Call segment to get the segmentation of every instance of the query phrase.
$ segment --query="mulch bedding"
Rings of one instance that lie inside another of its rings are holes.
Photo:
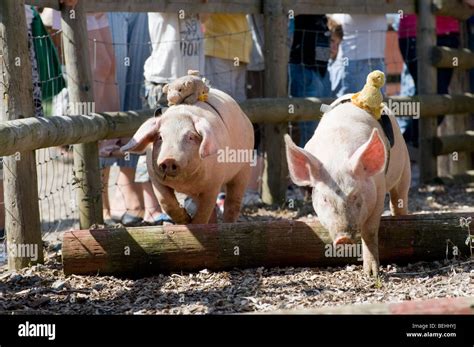
[[[137,279],[126,279],[109,276],[64,276],[60,259],[61,250],[50,244],[45,265],[38,265],[13,273],[7,272],[5,266],[0,275],[0,314],[210,314],[265,312],[281,309],[304,308],[380,302],[397,302],[417,299],[474,296],[474,259],[448,259],[432,262],[421,262],[413,264],[392,264],[382,266],[380,279],[368,278],[363,273],[361,265],[349,265],[341,267],[313,268],[271,268],[235,269],[231,271],[213,272],[204,269],[197,273],[177,273]],[[410,211],[415,213],[448,212],[474,212],[474,189],[460,186],[424,186],[412,190],[410,197]],[[289,218],[301,220],[315,217],[309,201],[292,209],[253,207],[244,209],[241,221],[250,221]]]

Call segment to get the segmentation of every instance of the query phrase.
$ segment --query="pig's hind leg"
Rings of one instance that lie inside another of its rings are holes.
[[[395,187],[390,190],[390,207],[392,215],[404,215],[408,214],[408,196],[411,180],[411,173],[410,162],[408,159],[405,166],[400,180]]]
[[[226,197],[224,205],[224,212],[223,219],[224,223],[232,223],[236,222],[239,216],[241,208],[242,201],[244,194],[249,182],[251,174],[251,170],[250,166],[244,166],[241,170],[226,186]]]

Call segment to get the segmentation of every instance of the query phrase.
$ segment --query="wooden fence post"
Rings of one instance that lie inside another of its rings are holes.
[[[431,53],[436,44],[435,16],[432,11],[431,0],[417,0],[418,10],[417,40],[418,74],[418,94],[437,94],[437,73],[436,69],[431,62]],[[436,117],[425,118],[421,117],[419,120],[419,158],[420,181],[424,183],[431,181],[437,177],[437,157],[433,153],[433,147],[434,139],[437,135],[437,121]],[[420,112],[423,113],[423,108]]]
[[[284,11],[283,0],[264,0],[265,61],[264,98],[287,96],[288,50],[287,44],[288,28],[287,22],[288,16]],[[288,171],[283,137],[287,130],[287,124],[267,124],[263,126],[263,135],[264,149],[266,153],[265,158],[265,166],[263,175],[262,190],[262,199],[265,204],[283,203],[286,196],[287,183],[288,179]]]
[[[473,64],[474,57],[470,57],[464,49],[468,46],[467,37],[468,33],[466,23],[460,23],[460,49],[454,51],[458,53],[464,53],[465,57],[460,54],[451,56],[451,66],[454,70],[450,85],[450,94],[461,93],[469,90],[469,70],[466,70],[466,64]],[[438,176],[442,177],[464,175],[471,167],[471,151],[462,151],[458,149],[444,155],[438,157]],[[439,136],[448,135],[458,135],[460,139],[469,129],[470,114],[462,114],[446,115],[444,121],[438,129]],[[457,62],[452,58],[458,58]],[[457,64],[459,61],[462,64]]]
[[[62,23],[64,54],[67,70],[69,101],[71,105],[81,105],[94,102],[93,91],[93,82],[89,59],[88,40],[86,22],[86,14],[83,9],[84,1],[80,0],[74,9],[62,7]],[[102,199],[102,187],[98,153],[98,142],[87,143],[74,145],[74,171],[76,183],[76,193],[79,210],[80,228],[88,228],[93,224],[103,224]]]
[[[43,250],[39,209],[35,151],[26,151],[3,158],[4,164],[3,170],[4,198],[8,252],[8,267],[12,270],[43,262]],[[32,90],[32,72],[28,49],[24,1],[12,0],[2,0],[0,4],[0,93],[2,97],[0,115],[1,121],[30,117],[34,115],[34,110]]]

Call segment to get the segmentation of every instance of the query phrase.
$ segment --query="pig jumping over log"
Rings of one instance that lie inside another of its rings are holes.
[[[242,199],[250,177],[251,169],[251,160],[228,160],[220,155],[220,151],[253,152],[254,140],[253,128],[250,121],[233,98],[219,90],[211,89],[207,102],[198,101],[193,105],[182,104],[168,108],[162,116],[149,119],[141,126],[127,145],[123,146],[120,150],[135,153],[143,153],[147,148],[147,168],[161,207],[177,224],[207,224],[214,210],[216,199],[222,185],[226,185],[226,195],[223,218],[225,222],[235,222],[239,216]],[[197,211],[192,219],[187,212],[177,201],[175,191],[189,195],[197,204]]]
[[[394,144],[392,148],[379,122],[369,113],[349,102],[351,95],[346,95],[335,101],[331,106],[331,110],[324,115],[313,136],[303,149],[295,145],[289,136],[285,134],[286,150],[290,175],[294,183],[301,186],[313,186],[312,204],[322,225],[328,230],[335,245],[353,243],[357,232],[361,235],[363,246],[363,266],[365,274],[377,276],[379,270],[378,231],[386,193],[390,192],[390,207],[393,215],[407,214],[408,194],[411,178],[410,160],[407,147],[395,118],[385,105],[384,112],[388,115],[393,131]]]

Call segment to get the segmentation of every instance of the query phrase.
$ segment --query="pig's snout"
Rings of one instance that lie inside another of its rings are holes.
[[[168,158],[159,163],[158,168],[160,174],[164,177],[168,176],[170,177],[174,177],[178,175],[179,166],[178,165],[175,159]]]
[[[338,233],[334,239],[334,246],[345,244],[351,244],[355,243],[355,242],[351,236],[350,234],[344,233]]]

